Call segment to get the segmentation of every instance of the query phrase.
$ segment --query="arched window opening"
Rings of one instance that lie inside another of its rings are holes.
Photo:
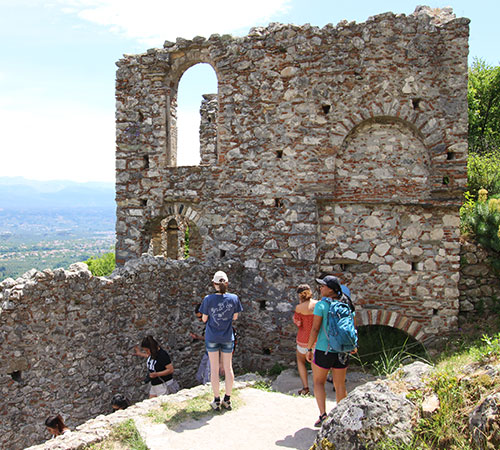
[[[413,361],[418,360],[427,361],[429,357],[424,346],[414,338],[403,331],[389,326],[379,325],[358,326],[358,352],[354,358],[353,364],[369,365],[377,375],[385,375],[391,373],[395,370],[402,364],[407,364]]]
[[[166,257],[174,259],[179,259],[179,227],[175,219],[171,219],[168,223],[166,230]]]
[[[186,259],[190,257],[200,258],[201,254],[202,240],[197,226],[183,217],[177,215],[174,217],[169,217],[157,220],[149,226],[151,234],[147,252],[154,256],[163,256],[173,259]]]
[[[217,160],[217,119],[218,103],[217,99],[218,85],[216,73],[210,65],[205,63],[200,63],[193,66],[184,72],[179,82],[177,93],[176,123],[177,127],[176,133],[171,133],[177,137],[177,142],[175,146],[177,150],[177,166],[189,166],[203,164],[214,164]]]

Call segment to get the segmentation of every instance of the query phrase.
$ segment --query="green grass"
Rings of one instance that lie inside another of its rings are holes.
[[[262,380],[258,380],[260,381],[255,382],[253,386],[251,387],[267,392],[273,392],[270,382]]]
[[[358,352],[352,356],[351,360],[354,365],[359,365],[364,370],[379,375],[387,375],[393,372],[401,366],[416,360],[428,362],[430,358],[425,349],[419,342],[407,334],[400,330],[386,326],[375,325],[358,327]]]
[[[83,450],[113,450],[117,449],[138,450],[148,450],[148,448],[142,439],[134,423],[133,419],[129,419],[114,427],[108,438],[102,442],[85,446]]]
[[[157,423],[164,423],[170,428],[174,428],[179,424],[187,420],[198,420],[206,416],[223,413],[225,411],[220,412],[216,412],[211,408],[210,403],[213,399],[212,392],[207,393],[182,402],[171,402],[163,403],[160,408],[149,412],[147,416]],[[232,409],[237,409],[242,404],[238,390],[233,390],[231,397]],[[223,391],[220,395],[223,396]]]
[[[462,343],[463,347],[455,353],[442,356],[426,383],[426,389],[412,392],[407,397],[419,406],[425,397],[433,393],[439,398],[440,407],[432,416],[420,418],[414,427],[410,443],[400,443],[388,440],[377,443],[376,450],[417,450],[421,449],[444,450],[472,450],[477,448],[469,432],[468,419],[470,412],[487,396],[500,391],[500,376],[492,376],[483,369],[484,365],[489,364],[494,365],[500,363],[500,333],[490,336],[483,336],[481,340],[472,344]],[[496,429],[493,434],[492,448],[500,443],[500,430]],[[462,371],[465,366],[472,368],[467,374]]]

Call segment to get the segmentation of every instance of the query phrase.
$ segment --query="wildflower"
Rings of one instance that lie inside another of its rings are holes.
[[[485,189],[483,188],[478,191],[478,202],[482,203],[486,202],[488,194],[488,191]]]
[[[500,240],[500,226],[499,224],[497,235]]]
[[[498,210],[499,210],[500,206],[499,204],[499,200],[493,198],[488,201],[488,208],[490,212],[494,212]]]

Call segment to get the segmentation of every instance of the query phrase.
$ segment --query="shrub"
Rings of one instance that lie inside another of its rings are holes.
[[[489,192],[490,196],[500,194],[500,150],[497,149],[483,154],[475,153],[469,153],[467,166],[468,186],[468,191],[472,198],[477,199],[478,191],[481,189],[485,189]]]
[[[106,253],[99,257],[91,257],[85,262],[89,268],[90,272],[95,276],[106,276],[110,275],[113,271],[115,267],[115,252]]]
[[[496,252],[500,252],[500,201],[496,198],[490,198],[489,200],[473,202],[470,196],[461,209],[461,227],[463,232],[472,234],[475,238],[483,247],[488,248]]]

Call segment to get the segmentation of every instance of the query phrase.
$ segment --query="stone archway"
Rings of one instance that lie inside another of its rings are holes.
[[[201,216],[194,210],[192,206],[181,203],[166,204],[159,217],[151,220],[145,227],[145,232],[144,251],[155,256],[161,255],[173,259],[183,259],[189,256],[200,258],[202,255],[202,240],[199,228]]]
[[[406,333],[414,338],[421,343],[425,343],[425,342],[429,336],[423,331],[424,323],[418,321],[395,311],[376,309],[366,310],[366,309],[356,313],[356,326],[382,325],[396,328]]]

